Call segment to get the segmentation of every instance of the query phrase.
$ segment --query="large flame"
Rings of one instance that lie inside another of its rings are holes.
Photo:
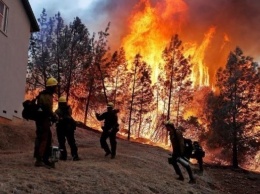
[[[189,50],[186,50],[186,56],[189,55],[192,57],[192,61],[191,62],[193,63],[192,72],[191,78],[193,82],[194,87],[195,86],[199,85],[200,86],[209,86],[209,75],[208,68],[205,63],[204,58],[205,60],[205,54],[208,47],[215,32],[215,27],[211,27],[207,33],[205,35],[204,39],[200,45],[196,46],[193,47],[193,52],[189,52]]]
[[[144,60],[150,65],[153,71],[153,81],[155,81],[157,77],[158,73],[158,66],[162,61],[162,57],[161,57],[163,49],[165,48],[171,37],[175,33],[180,31],[182,25],[185,21],[186,16],[187,12],[187,6],[183,0],[176,0],[174,1],[168,0],[158,3],[156,6],[152,7],[150,0],[141,0],[130,17],[129,22],[129,26],[130,32],[123,38],[122,42],[122,46],[125,48],[127,59],[130,60],[138,53],[142,55]]]
[[[122,40],[122,47],[125,48],[127,59],[131,61],[136,54],[140,53],[145,61],[151,66],[153,74],[152,79],[153,83],[156,82],[158,73],[158,65],[163,62],[162,59],[162,51],[167,45],[174,34],[185,35],[186,38],[190,32],[183,32],[183,26],[187,23],[188,17],[188,7],[184,0],[165,0],[159,1],[153,6],[150,0],[141,0],[137,5],[129,19],[128,28],[129,26],[129,31]],[[192,76],[193,86],[207,86],[212,85],[210,78],[208,66],[205,62],[206,53],[216,30],[216,27],[209,27],[208,33],[206,33],[202,42],[198,40],[194,40],[191,42],[184,42],[185,49],[184,54],[186,57],[191,56],[193,65]],[[226,43],[229,37],[225,34],[223,41]],[[222,44],[222,48],[218,49],[220,50],[224,48],[225,44]]]

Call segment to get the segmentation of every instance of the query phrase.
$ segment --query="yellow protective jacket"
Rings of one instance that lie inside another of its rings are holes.
[[[40,114],[44,117],[52,117],[54,116],[53,109],[53,97],[52,93],[51,93],[46,90],[43,91],[39,94],[37,102],[40,108],[38,111],[40,112],[42,109],[42,114]]]

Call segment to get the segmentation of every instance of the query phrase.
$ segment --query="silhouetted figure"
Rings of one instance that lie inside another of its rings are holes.
[[[45,166],[52,168],[54,168],[56,163],[49,161],[49,159],[51,155],[51,151],[52,135],[50,127],[52,123],[57,121],[57,115],[52,111],[53,105],[53,95],[56,91],[58,82],[55,78],[49,78],[46,83],[46,89],[41,92],[40,93],[37,98],[37,103],[39,107],[37,111],[37,117],[35,121],[36,125],[36,136],[35,143],[34,156],[36,159],[35,165],[36,167]]]
[[[107,111],[101,114],[96,113],[96,118],[100,121],[104,120],[104,125],[102,128],[103,132],[102,132],[100,140],[101,148],[103,148],[105,152],[105,156],[107,156],[111,154],[111,159],[115,158],[116,154],[117,143],[116,138],[116,134],[119,130],[118,118],[117,116],[118,110],[115,110],[114,107],[113,102],[112,104],[111,102],[107,104]],[[108,137],[110,140],[111,150],[109,147],[106,141],[107,139]]]
[[[178,165],[179,162],[187,171],[189,175],[190,181],[189,179],[189,183],[195,183],[195,180],[192,173],[191,167],[190,167],[188,159],[187,160],[184,156],[184,139],[181,132],[179,131],[175,128],[173,123],[169,121],[168,120],[165,124],[166,128],[169,133],[173,149],[172,158],[169,159],[169,163],[173,165],[174,168],[177,175],[179,175],[178,180],[179,180],[183,181],[184,179],[183,175]]]
[[[76,128],[76,123],[72,117],[72,111],[71,107],[67,104],[66,97],[63,96],[59,98],[59,101],[58,108],[55,112],[59,117],[59,119],[56,125],[57,138],[58,138],[60,153],[60,160],[67,160],[67,158],[66,141],[67,139],[68,144],[69,144],[73,161],[78,161],[79,159],[78,154],[78,150],[75,139],[74,135]]]
[[[198,141],[191,142],[193,141],[190,139],[184,138],[185,149],[184,150],[184,156],[188,159],[192,158],[197,160],[199,167],[199,172],[203,173],[203,158],[205,155],[205,153],[200,145]]]

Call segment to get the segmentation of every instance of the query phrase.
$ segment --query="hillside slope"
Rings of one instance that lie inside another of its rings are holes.
[[[79,149],[79,155],[82,160],[78,161],[72,161],[70,157],[68,161],[59,161],[56,165],[56,169],[47,169],[43,167],[38,168],[34,167],[33,151],[35,132],[34,122],[17,120],[19,121],[5,122],[0,121],[0,175],[0,193],[17,193],[21,194],[26,193],[42,194],[49,193],[57,194],[86,193],[109,193],[113,194],[138,193],[142,194],[157,193],[169,193],[192,194],[199,193],[203,194],[232,193],[259,193],[259,176],[251,173],[247,174],[230,170],[218,168],[206,167],[203,176],[196,175],[197,183],[193,185],[188,184],[188,177],[186,171],[182,169],[184,175],[186,179],[183,183],[175,179],[176,176],[172,166],[168,165],[167,160],[169,151],[164,150],[164,149],[118,139],[118,153],[116,159],[105,158],[103,150],[100,148],[99,141],[100,134],[86,129],[77,128],[76,133],[76,139]],[[53,126],[53,144],[57,145],[55,130]],[[232,182],[231,177],[238,178]],[[192,166],[194,170],[198,166]],[[239,185],[233,182],[238,181]],[[231,187],[234,183],[236,187]],[[248,186],[248,189],[243,188]],[[237,191],[233,192],[235,188]]]

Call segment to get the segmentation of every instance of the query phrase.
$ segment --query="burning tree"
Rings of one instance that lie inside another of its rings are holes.
[[[73,95],[76,100],[76,103],[78,105],[78,109],[82,111],[84,115],[84,123],[86,124],[89,111],[89,107],[96,109],[100,103],[103,104],[108,102],[108,98],[105,83],[105,79],[108,75],[109,70],[107,67],[107,58],[106,56],[109,49],[107,45],[107,40],[109,27],[109,23],[105,30],[98,32],[98,38],[96,41],[95,32],[90,40],[85,44],[85,48],[83,48],[84,54],[83,58],[84,58],[82,69],[81,68],[82,72],[78,72],[78,80],[77,87],[73,91]],[[82,102],[81,104],[77,103],[78,101]]]
[[[153,99],[153,95],[151,83],[151,70],[145,62],[141,60],[142,56],[139,54],[137,54],[133,63],[132,70],[131,75],[132,73],[132,86],[131,84],[132,90],[130,104],[129,124],[128,127],[128,140],[130,139],[131,129],[133,120],[137,123],[139,124],[137,128],[138,128],[136,133],[133,133],[139,137],[141,132],[142,125],[143,123],[144,115],[152,111],[153,109],[152,103]]]
[[[176,125],[178,126],[179,118],[181,115],[181,110],[184,106],[191,98],[190,92],[192,83],[190,80],[191,70],[191,66],[190,60],[184,57],[183,52],[182,42],[176,34],[171,40],[168,47],[167,46],[163,52],[163,58],[165,62],[165,66],[164,67],[166,75],[165,89],[169,91],[168,100],[167,119],[170,119],[172,111],[171,108],[174,105],[172,99],[175,93],[175,97]],[[166,135],[166,145],[168,140],[168,138]]]
[[[242,51],[240,48],[236,48],[233,52],[230,53],[225,69],[220,68],[217,73],[217,85],[219,89],[219,97],[211,97],[211,104],[215,109],[213,110],[212,129],[218,134],[222,133],[223,140],[229,148],[229,142],[231,139],[232,153],[233,157],[232,158],[233,167],[237,168],[239,164],[238,155],[242,156],[244,151],[248,150],[249,147],[252,146],[259,149],[260,146],[258,138],[258,144],[256,137],[252,135],[257,126],[259,129],[259,121],[260,117],[259,112],[259,101],[260,97],[259,88],[260,80],[258,64],[254,62],[252,57],[244,56]],[[219,121],[218,123],[214,123],[215,121]]]
[[[140,137],[141,133],[144,134],[144,130],[141,129],[146,128],[144,124],[144,119],[147,114],[151,113],[154,108],[153,105],[153,93],[151,85],[151,68],[145,63],[143,63],[143,65],[139,67],[137,73],[139,78],[136,84],[135,99],[135,103],[137,113],[136,116],[138,119],[139,126],[138,127],[137,137]],[[152,123],[149,118],[146,118],[146,122],[145,123],[148,124],[148,128],[149,130],[150,128],[149,124],[151,124]]]
[[[120,126],[120,130],[123,132],[127,132],[123,130],[127,124],[127,121],[129,116],[128,101],[124,99],[130,99],[129,87],[130,79],[131,81],[131,76],[128,72],[127,67],[128,64],[125,56],[125,52],[123,48],[120,48],[120,50],[114,52],[106,68],[107,70],[107,76],[105,80],[106,86],[108,92],[108,96],[109,100],[110,101],[114,102],[115,107],[121,110],[119,112],[121,121]]]

